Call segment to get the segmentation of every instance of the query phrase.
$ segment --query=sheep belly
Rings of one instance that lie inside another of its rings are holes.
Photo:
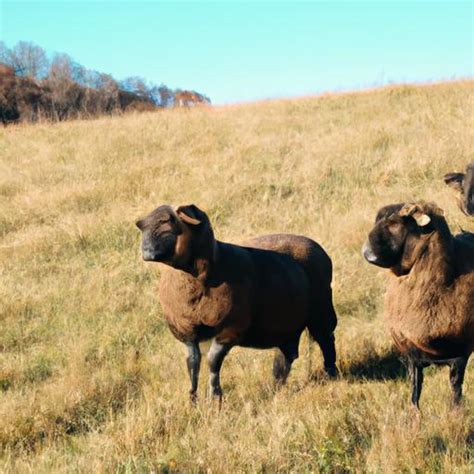
[[[308,321],[309,293],[309,284],[307,276],[301,266],[288,256],[265,252],[261,253],[257,251],[253,254],[257,270],[255,286],[255,296],[252,308],[252,318],[250,327],[245,333],[239,344],[248,347],[266,348],[280,346],[291,340],[298,339]]]

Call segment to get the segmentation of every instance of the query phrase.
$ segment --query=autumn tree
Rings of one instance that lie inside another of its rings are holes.
[[[42,79],[48,74],[49,62],[46,53],[42,48],[30,42],[20,41],[11,49],[4,47],[1,53],[2,58],[2,62],[10,66],[14,69],[16,75],[38,79]]]

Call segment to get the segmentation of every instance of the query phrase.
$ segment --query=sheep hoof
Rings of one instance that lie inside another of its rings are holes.
[[[452,399],[451,405],[451,409],[453,410],[457,410],[462,409],[463,405],[464,405],[463,400],[464,399],[460,396],[454,396]]]
[[[210,405],[214,406],[215,403],[217,403],[218,410],[220,411],[222,407],[223,397],[222,390],[212,390],[209,395],[208,400]]]
[[[422,417],[422,413],[419,407],[411,403],[408,413],[409,420],[408,421],[409,425],[413,430],[417,431],[420,429],[421,425]]]
[[[192,390],[189,393],[191,405],[196,406],[197,402],[197,395],[196,391]]]
[[[332,379],[334,379],[339,378],[340,374],[336,366],[331,366],[333,367],[325,367],[325,371],[328,377]]]

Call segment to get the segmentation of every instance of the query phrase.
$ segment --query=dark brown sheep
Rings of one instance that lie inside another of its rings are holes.
[[[423,368],[431,364],[450,364],[450,380],[453,392],[453,399],[456,404],[461,400],[463,378],[468,359],[474,348],[474,234],[464,233],[456,236],[452,235],[440,209],[434,204],[419,203],[415,204],[397,204],[384,207],[378,213],[375,224],[362,251],[368,262],[391,270],[394,276],[389,284],[385,302],[385,317],[390,331],[397,347],[408,359],[413,388],[412,403],[418,407],[423,381]]]
[[[444,180],[446,184],[452,187],[459,193],[461,210],[467,215],[474,216],[474,161],[467,166],[466,173],[449,173],[444,176]]]
[[[300,335],[306,327],[323,351],[325,371],[331,376],[336,375],[336,354],[333,333],[337,322],[331,295],[332,263],[325,251],[314,241],[306,237],[282,234],[264,236],[249,241],[247,246],[233,245],[216,240],[207,215],[193,204],[175,209],[167,205],[159,207],[136,224],[143,233],[142,252],[144,260],[163,263],[159,289],[159,298],[165,317],[174,336],[185,344],[188,350],[187,364],[191,381],[191,399],[196,397],[201,356],[199,341],[213,339],[208,355],[211,393],[221,398],[222,392],[219,380],[219,374],[224,358],[233,346],[260,348],[277,348],[273,371],[276,381],[282,383],[286,380],[293,361],[297,358]]]

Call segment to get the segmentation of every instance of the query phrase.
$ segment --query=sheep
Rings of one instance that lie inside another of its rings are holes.
[[[277,384],[285,383],[293,361],[297,358],[300,335],[306,327],[323,352],[325,370],[331,378],[337,375],[334,332],[337,322],[331,294],[332,263],[325,251],[314,241],[306,237],[286,234],[267,235],[253,239],[243,246],[216,241],[208,215],[194,205],[181,206],[175,209],[167,205],[162,205],[135,223],[142,232],[142,254],[144,261],[163,263],[158,292],[158,296],[166,320],[173,335],[187,346],[187,363],[191,384],[190,396],[193,403],[196,399],[201,358],[199,342],[212,339],[208,355],[210,374],[210,393],[222,401],[222,389],[220,383],[220,370],[225,357],[234,346],[264,349],[276,348],[272,374]]]
[[[394,276],[388,286],[385,301],[385,318],[396,346],[407,359],[412,385],[412,403],[418,410],[423,380],[423,368],[431,364],[449,364],[454,404],[460,404],[464,374],[470,355],[474,348],[474,235],[466,232],[456,236],[452,235],[440,209],[435,204],[422,202],[414,204],[403,203],[385,206],[378,212],[375,223],[363,248],[363,255],[369,263],[385,268],[389,268]]]
[[[460,209],[467,215],[474,216],[474,161],[466,167],[466,173],[449,173],[444,176],[444,180],[446,184],[454,188],[460,194]]]

